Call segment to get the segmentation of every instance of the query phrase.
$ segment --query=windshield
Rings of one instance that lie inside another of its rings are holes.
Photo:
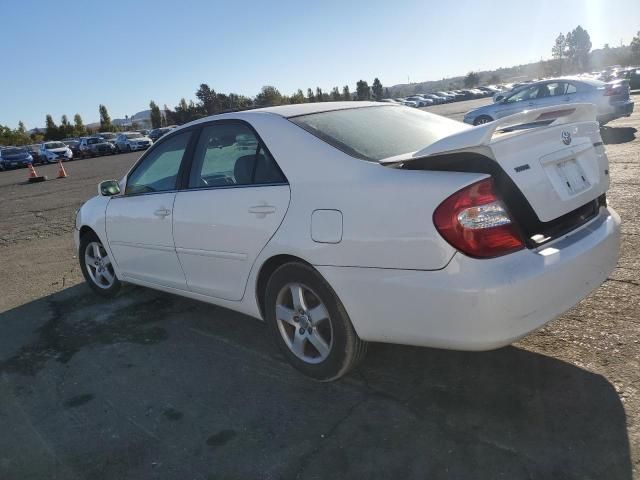
[[[87,144],[97,144],[102,143],[105,141],[101,138],[90,138],[87,140]]]
[[[52,149],[65,148],[66,146],[61,142],[53,142],[45,144],[45,148],[49,150]]]
[[[311,114],[292,118],[290,120],[321,139],[350,155],[366,160],[375,161],[419,150],[431,144],[442,137],[456,132],[463,128],[460,123],[422,111],[389,105],[385,106],[348,109]]]
[[[113,133],[100,133],[99,136],[107,140],[113,139],[117,136]]]
[[[131,139],[144,138],[142,137],[144,136],[139,133],[129,133],[124,135],[127,139]]]

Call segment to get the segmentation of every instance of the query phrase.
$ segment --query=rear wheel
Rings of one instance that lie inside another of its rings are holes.
[[[113,297],[118,293],[121,287],[121,283],[117,277],[113,268],[112,261],[102,243],[95,233],[89,232],[81,237],[79,251],[79,259],[82,273],[92,290],[102,296],[107,297]]]
[[[344,307],[335,293],[322,277],[310,266],[300,263],[288,263],[277,269],[268,281],[265,297],[265,317],[275,341],[289,362],[298,370],[304,374],[320,381],[331,381],[343,376],[356,365],[365,356],[367,344],[358,337]]]
[[[494,120],[490,117],[486,115],[481,115],[475,119],[473,124],[476,126],[479,125],[485,124],[493,121]]]

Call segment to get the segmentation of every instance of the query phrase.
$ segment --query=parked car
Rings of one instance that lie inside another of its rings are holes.
[[[111,143],[115,145],[115,141],[117,136],[115,133],[111,132],[100,132],[96,135]]]
[[[515,121],[526,123],[545,115],[558,121],[505,135],[493,135],[513,118],[476,127],[418,110],[370,101],[279,106],[209,117],[183,126],[162,137],[121,179],[100,183],[99,193],[78,210],[74,235],[82,272],[92,290],[107,297],[115,295],[124,281],[223,306],[264,320],[283,354],[299,371],[324,382],[345,375],[364,355],[368,341],[468,350],[493,349],[513,342],[564,313],[604,281],[617,264],[620,241],[620,219],[606,201],[608,163],[592,105],[575,105],[573,113],[558,117],[555,107],[520,113]],[[238,150],[238,140],[251,136],[259,147],[254,151]]]
[[[439,91],[434,93],[437,95],[443,97],[447,99],[447,101],[452,102],[457,100],[456,95],[452,92],[447,92]]]
[[[85,157],[89,156],[92,157],[104,155],[111,155],[116,153],[116,147],[101,136],[95,136],[93,137],[88,137],[81,140],[79,148],[81,157]]]
[[[53,141],[47,142],[41,144],[39,153],[42,163],[54,163],[60,161],[67,161],[73,159],[73,153],[69,147],[60,141]]]
[[[68,147],[70,148],[73,154],[74,159],[75,158],[80,156],[80,150],[79,148],[81,140],[79,139],[64,139],[62,142]]]
[[[25,167],[33,163],[33,158],[29,151],[26,147],[7,147],[0,149],[0,169],[5,170],[15,168]]]
[[[40,157],[40,144],[33,144],[25,146],[25,147],[31,156],[32,156],[34,165],[35,164],[40,163],[42,163],[42,161]]]
[[[448,99],[442,96],[434,94],[422,94],[423,97],[431,99],[436,104],[441,104],[445,103],[449,100]]]
[[[432,99],[423,97],[422,95],[413,95],[411,96],[406,98],[407,101],[411,101],[416,103],[418,107],[424,107],[429,106],[434,104],[434,101]]]
[[[557,106],[580,103],[590,103],[596,105],[597,119],[602,126],[612,120],[625,116],[630,116],[634,108],[634,103],[630,98],[628,80],[620,80],[609,83],[583,78],[568,77],[537,82],[524,86],[509,94],[501,101],[472,110],[464,115],[464,122],[475,125],[486,123],[494,120],[530,109],[555,105]]]
[[[160,128],[152,129],[148,136],[154,142],[155,142],[161,137],[167,133],[168,133],[176,127],[162,127]]]
[[[151,146],[154,142],[148,137],[144,136],[138,132],[125,132],[118,134],[115,140],[115,145],[118,152],[128,152],[141,150],[145,150]]]

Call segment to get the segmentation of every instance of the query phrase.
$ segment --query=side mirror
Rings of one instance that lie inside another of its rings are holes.
[[[112,196],[116,195],[120,193],[120,189],[119,184],[117,180],[108,180],[100,183],[98,187],[98,193],[102,196]]]

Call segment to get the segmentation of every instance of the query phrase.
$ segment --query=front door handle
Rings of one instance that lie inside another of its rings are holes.
[[[259,218],[264,218],[266,215],[276,213],[276,208],[271,205],[256,205],[258,206],[253,206],[248,209],[248,212],[254,214]]]
[[[163,218],[170,215],[171,214],[170,210],[161,208],[155,211],[154,214],[156,216]]]

